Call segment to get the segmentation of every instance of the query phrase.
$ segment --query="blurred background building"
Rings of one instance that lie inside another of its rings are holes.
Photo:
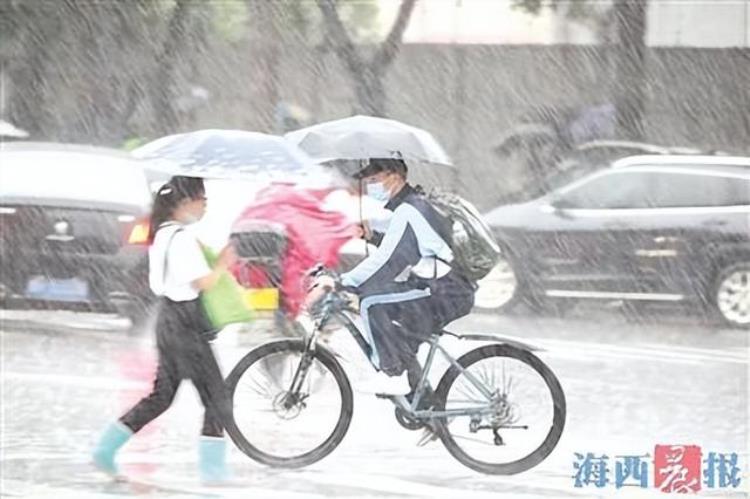
[[[591,106],[611,102],[635,108],[633,135],[640,140],[669,145],[750,153],[750,0],[694,1],[648,0],[631,1],[553,0],[417,0],[410,11],[398,0],[265,1],[261,0],[194,2],[187,0],[149,0],[133,4],[129,2],[26,2],[11,0],[0,3],[0,118],[30,133],[30,139],[65,141],[121,146],[176,132],[204,128],[233,128],[280,133],[294,127],[358,113],[382,114],[432,131],[462,170],[460,190],[483,206],[491,205],[501,191],[512,188],[521,174],[516,164],[500,164],[492,151],[502,133],[530,109],[540,106]],[[341,34],[323,13],[322,4],[333,4],[357,66],[345,58]],[[377,57],[400,14],[406,12],[403,28],[384,64]],[[626,23],[617,23],[619,7],[628,17]],[[644,6],[643,19],[631,6]]]

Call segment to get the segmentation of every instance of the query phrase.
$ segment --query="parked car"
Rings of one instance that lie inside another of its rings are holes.
[[[0,282],[0,302],[4,308],[68,308],[93,311],[120,312],[137,322],[151,298],[147,282],[147,252],[148,216],[152,201],[142,163],[117,150],[64,144],[18,142],[3,145],[0,151],[0,256],[2,263]]]
[[[750,157],[674,155],[649,155],[622,159],[529,202],[498,207],[485,215],[504,251],[504,259],[482,283],[477,299],[477,306],[506,312],[521,301],[539,303],[557,298],[574,299],[622,300],[629,302],[692,302],[706,307],[732,326],[750,329]]]

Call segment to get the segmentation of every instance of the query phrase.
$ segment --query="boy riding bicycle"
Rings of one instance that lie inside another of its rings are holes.
[[[373,363],[389,376],[399,376],[406,370],[411,390],[406,398],[412,396],[423,373],[416,356],[419,346],[435,331],[452,321],[469,313],[474,303],[474,284],[451,265],[455,257],[451,247],[451,222],[439,213],[420,193],[407,182],[407,167],[402,159],[374,158],[354,176],[362,181],[369,196],[385,203],[385,208],[394,212],[385,234],[375,236],[378,248],[353,269],[342,276],[341,287],[358,295],[365,332],[373,349]],[[329,276],[320,276],[316,283],[324,287],[333,287],[337,284]]]

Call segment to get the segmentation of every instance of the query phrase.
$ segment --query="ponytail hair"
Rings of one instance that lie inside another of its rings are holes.
[[[149,244],[152,244],[156,234],[161,225],[174,217],[174,212],[183,200],[193,200],[205,196],[205,186],[202,178],[182,176],[173,176],[167,183],[161,186],[155,195],[151,215],[149,231]]]

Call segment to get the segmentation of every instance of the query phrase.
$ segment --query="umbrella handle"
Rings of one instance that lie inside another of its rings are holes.
[[[370,228],[366,227],[366,222],[363,217],[363,203],[362,199],[363,193],[363,182],[361,178],[359,180],[359,212],[360,220],[366,237],[367,231]],[[365,237],[365,249],[366,257],[369,257],[369,250],[367,242],[367,238]]]

